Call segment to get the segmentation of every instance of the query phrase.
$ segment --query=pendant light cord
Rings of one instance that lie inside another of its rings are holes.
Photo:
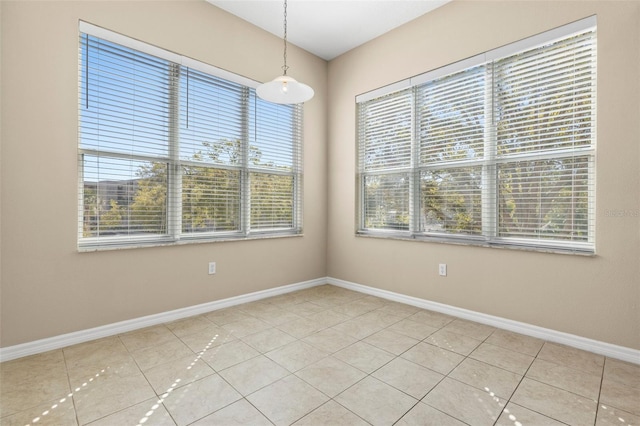
[[[284,45],[284,55],[283,53],[284,64],[282,68],[284,72],[283,75],[287,76],[287,71],[289,67],[287,65],[287,0],[284,0],[284,39],[283,37]]]

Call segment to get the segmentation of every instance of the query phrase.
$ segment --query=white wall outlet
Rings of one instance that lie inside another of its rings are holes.
[[[208,267],[208,274],[211,275],[215,274],[216,272],[216,263],[214,262],[209,262]]]
[[[447,276],[447,265],[445,264],[439,264],[439,275],[442,276]]]

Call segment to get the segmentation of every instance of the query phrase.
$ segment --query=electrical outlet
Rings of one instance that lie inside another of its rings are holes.
[[[208,267],[208,274],[211,275],[215,274],[216,272],[216,263],[214,262],[209,262]]]
[[[439,275],[442,276],[447,276],[447,265],[445,264],[439,264]]]

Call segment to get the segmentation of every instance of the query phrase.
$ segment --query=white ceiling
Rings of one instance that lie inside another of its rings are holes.
[[[364,43],[447,3],[452,0],[287,0],[287,37],[289,42],[310,52],[326,60],[330,60]],[[283,0],[206,0],[210,3],[279,37],[283,37]]]

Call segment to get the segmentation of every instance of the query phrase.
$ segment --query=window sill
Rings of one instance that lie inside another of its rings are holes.
[[[498,249],[505,249],[554,254],[573,255],[588,257],[596,257],[595,249],[562,247],[549,245],[532,246],[520,243],[504,241],[496,242],[489,241],[481,237],[471,238],[457,237],[446,237],[400,233],[392,231],[356,231],[356,237],[409,241],[428,243],[446,244],[455,245],[479,247]]]
[[[223,236],[215,238],[187,238],[175,241],[166,239],[162,240],[119,243],[114,242],[110,244],[104,245],[93,244],[79,245],[77,251],[81,253],[105,251],[122,250],[148,248],[163,247],[172,247],[185,245],[214,243],[227,242],[235,242],[286,238],[295,237],[304,237],[303,232],[297,233],[263,234],[257,234],[245,237],[227,236]]]

